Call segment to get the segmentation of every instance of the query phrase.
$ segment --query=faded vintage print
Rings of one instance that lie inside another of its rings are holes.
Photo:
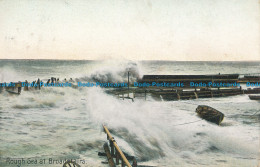
[[[260,31],[260,4],[258,0],[105,0],[0,0],[0,167],[114,167],[118,166],[137,167],[260,167]]]

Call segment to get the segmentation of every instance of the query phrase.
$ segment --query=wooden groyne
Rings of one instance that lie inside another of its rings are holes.
[[[8,92],[8,93],[17,95],[21,94],[22,90],[25,91],[39,90],[44,86],[42,85],[49,84],[59,84],[63,82],[69,83],[74,81],[73,80],[71,77],[67,82],[66,78],[62,81],[59,80],[59,78],[51,77],[49,80],[48,78],[46,82],[44,82],[38,78],[38,79],[31,82],[29,82],[26,80],[23,82],[19,81],[17,82],[13,82],[5,83],[7,82],[1,83],[0,84],[0,93],[2,93],[4,91]]]
[[[239,88],[214,88],[194,90],[186,90],[174,91],[162,91],[154,93],[153,94],[153,95],[162,96],[163,100],[186,100],[191,99],[206,98],[223,97],[239,95],[244,94],[255,94],[260,93],[260,88],[256,88],[252,89],[248,88],[249,89],[242,89],[241,87]]]
[[[260,88],[252,88],[242,89],[242,87],[230,88],[204,88],[188,89],[182,88],[184,89],[178,88],[154,88],[150,87],[152,88],[137,88],[123,89],[125,88],[118,89],[106,90],[107,94],[112,94],[121,99],[131,99],[133,102],[135,98],[142,98],[146,100],[148,96],[150,96],[156,100],[164,100],[168,101],[173,100],[186,100],[202,98],[206,98],[225,97],[238,95],[245,94],[260,94]]]

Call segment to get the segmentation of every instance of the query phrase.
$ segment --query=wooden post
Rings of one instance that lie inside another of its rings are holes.
[[[194,94],[196,98],[197,100],[198,98],[198,96],[196,92],[194,92]]]
[[[112,167],[116,167],[115,163],[114,162],[113,158],[110,153],[109,148],[107,143],[106,142],[103,146],[104,149],[107,157],[109,166]]]
[[[18,94],[21,94],[21,87],[19,85],[18,90]]]
[[[119,162],[120,156],[117,150],[116,153],[116,165],[119,165]]]
[[[28,89],[28,81],[26,79],[25,82],[24,91],[28,91],[29,87]]]
[[[179,93],[177,93],[177,97],[179,101],[181,98]]]
[[[121,167],[125,167],[125,164],[123,160],[121,160]]]
[[[111,149],[111,153],[112,157],[115,155],[114,150],[113,142],[110,140],[109,141]]]
[[[37,86],[40,91],[40,79],[38,78],[37,82]]]

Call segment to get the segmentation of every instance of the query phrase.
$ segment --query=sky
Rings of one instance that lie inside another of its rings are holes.
[[[260,0],[254,0],[13,0],[0,0],[0,59],[79,59],[92,60],[115,59],[144,60],[198,61],[260,61]]]

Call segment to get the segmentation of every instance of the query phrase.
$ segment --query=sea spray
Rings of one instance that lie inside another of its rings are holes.
[[[52,158],[56,160],[71,159],[84,160],[88,166],[108,166],[101,163],[107,158],[98,157],[97,152],[104,152],[102,147],[107,137],[102,131],[101,124],[106,124],[115,138],[122,150],[137,157],[139,164],[157,166],[256,166],[258,157],[259,139],[259,114],[257,113],[260,109],[259,103],[255,101],[250,101],[246,95],[242,95],[231,97],[174,101],[156,101],[148,94],[146,101],[142,98],[135,98],[134,102],[127,99],[123,100],[105,93],[103,88],[97,87],[73,88],[45,87],[39,91],[25,91],[19,96],[10,96],[5,92],[0,93],[0,125],[1,139],[0,152],[0,166],[6,166],[6,158],[23,158],[36,160]],[[127,81],[128,63],[111,63],[104,62],[82,61],[35,61],[31,63],[15,60],[11,62],[0,61],[0,69],[10,65],[13,70],[14,74],[10,81],[19,81],[21,76],[21,82],[25,80],[32,81],[39,78],[46,82],[49,77],[70,78],[76,78],[81,81],[95,79],[99,80],[104,76],[105,80]],[[137,69],[137,75],[130,78],[132,83],[142,72],[146,74],[211,74],[220,71],[224,73],[235,72],[254,72],[260,64],[252,62],[232,63],[232,67],[229,63],[207,62],[159,62],[139,62],[134,65]],[[209,105],[222,111],[226,116],[221,127],[199,119],[194,112],[198,105]],[[102,70],[103,65],[107,66],[107,70]],[[4,77],[4,81],[9,82],[5,79],[8,75]],[[43,166],[54,166],[46,164]]]

